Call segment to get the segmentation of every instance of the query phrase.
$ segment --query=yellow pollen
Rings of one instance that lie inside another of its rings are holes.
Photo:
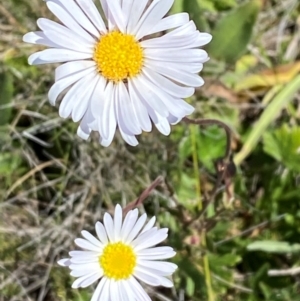
[[[106,79],[117,82],[118,81],[125,80],[128,78],[133,77],[139,74],[142,68],[143,62],[143,50],[139,44],[132,35],[124,34],[117,31],[113,31],[101,37],[98,43],[96,44],[93,58],[97,65],[98,70]]]
[[[133,271],[136,265],[136,256],[131,246],[126,245],[121,242],[116,243],[110,243],[104,248],[103,253],[99,258],[99,263],[104,272],[104,274],[107,278],[116,280],[120,280],[129,278],[133,273]]]

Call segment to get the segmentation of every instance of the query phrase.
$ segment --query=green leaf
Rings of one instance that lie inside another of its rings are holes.
[[[256,241],[248,245],[247,248],[248,251],[261,251],[269,253],[295,253],[300,252],[300,244],[290,244],[287,242],[281,241],[277,241],[264,240],[260,241]]]
[[[218,11],[219,11],[235,7],[237,5],[237,1],[235,0],[213,0],[215,6]]]
[[[208,253],[209,261],[211,262],[211,266],[217,267],[215,266],[222,267],[223,270],[226,265],[226,267],[230,267],[234,266],[241,261],[241,257],[239,255],[233,254],[227,253],[229,254],[222,255],[210,253]]]
[[[229,63],[233,63],[244,53],[252,35],[253,28],[255,24],[261,5],[261,0],[251,0],[227,14],[219,21],[215,28],[213,32],[213,38],[212,42],[208,46],[208,53],[213,57],[220,60],[224,60]]]
[[[218,158],[223,156],[226,144],[226,138],[223,129],[221,129],[216,126],[211,126],[206,128],[200,128],[202,129],[197,128],[197,141],[198,159],[205,167],[211,171],[214,171],[214,161]],[[181,141],[179,148],[179,154],[182,163],[187,157],[192,156],[192,141],[191,137],[187,137]]]
[[[254,125],[247,139],[240,152],[235,156],[234,161],[238,165],[249,155],[256,146],[263,134],[271,123],[279,115],[282,110],[292,98],[296,92],[300,89],[300,74],[294,78],[294,79],[281,89],[279,93],[277,94],[266,108],[262,114],[259,119]]]
[[[282,159],[281,154],[280,146],[274,134],[270,132],[266,132],[263,136],[263,148],[265,152],[274,158],[279,161]]]
[[[295,171],[300,171],[300,127],[295,127],[291,128],[284,124],[281,128],[271,133],[264,133],[263,139],[264,151],[271,156],[282,163],[288,168]]]
[[[12,101],[13,93],[13,80],[12,75],[10,72],[6,71],[2,71],[0,74],[0,126],[8,123],[10,119],[11,113],[11,107],[9,107],[9,105]]]
[[[206,2],[205,1],[193,0],[185,0],[183,3],[183,11],[185,11],[189,13],[190,19],[194,21],[196,25],[197,28],[202,31],[207,31],[208,29],[208,25],[206,19],[204,18],[203,11],[204,10],[202,5]],[[213,5],[210,7],[206,7],[206,9],[210,10],[214,10],[213,4],[209,3],[209,4]]]
[[[195,291],[195,284],[194,280],[191,277],[187,277],[186,282],[186,292],[188,296],[193,296]]]
[[[171,13],[173,14],[177,13],[181,13],[183,9],[183,0],[175,0],[173,5],[171,9]]]

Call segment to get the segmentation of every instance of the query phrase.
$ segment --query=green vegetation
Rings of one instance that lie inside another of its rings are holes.
[[[0,300],[90,301],[93,287],[77,290],[71,289],[72,278],[65,269],[58,267],[56,260],[65,256],[74,245],[73,241],[83,228],[94,233],[94,224],[118,202],[123,206],[134,200],[159,176],[164,176],[164,183],[156,188],[139,209],[157,217],[159,226],[170,228],[168,243],[178,251],[174,261],[179,267],[174,276],[175,289],[147,288],[152,300],[231,301],[298,301],[300,291],[300,111],[299,107],[300,93],[300,5],[298,0],[175,0],[173,12],[188,11],[200,30],[212,33],[215,39],[207,48],[211,58],[202,71],[206,84],[198,90],[190,101],[197,109],[191,118],[216,118],[228,124],[233,132],[230,145],[237,168],[235,178],[228,174],[216,191],[214,188],[218,180],[214,162],[225,154],[226,140],[223,129],[216,126],[199,127],[182,122],[173,127],[170,137],[164,137],[156,131],[139,136],[140,144],[135,148],[127,146],[118,134],[109,148],[100,147],[96,133],[88,143],[76,136],[76,123],[58,118],[57,109],[50,106],[47,100],[47,93],[54,80],[54,65],[28,66],[27,57],[39,48],[23,43],[21,38],[24,33],[36,29],[35,20],[41,16],[53,18],[42,0],[8,0],[0,2]]]

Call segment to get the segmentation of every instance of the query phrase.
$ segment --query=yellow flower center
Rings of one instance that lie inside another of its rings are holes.
[[[120,280],[129,278],[131,276],[136,265],[136,256],[132,247],[124,244],[125,243],[120,242],[116,243],[110,243],[104,248],[103,253],[99,258],[99,263],[104,272],[104,275],[108,278],[116,280]]]
[[[97,65],[98,70],[106,79],[117,82],[118,81],[124,80],[130,77],[134,77],[140,73],[143,63],[143,50],[139,44],[132,35],[124,34],[117,31],[113,31],[101,37],[98,43],[96,44],[93,58]]]

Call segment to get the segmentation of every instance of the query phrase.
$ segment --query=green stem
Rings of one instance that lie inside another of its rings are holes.
[[[201,211],[203,207],[201,195],[201,186],[199,169],[199,165],[197,147],[197,132],[198,128],[194,125],[190,125],[190,129],[192,146],[193,154],[192,152],[193,162],[194,173],[196,180],[196,194],[198,202],[198,209]],[[203,256],[203,261],[204,275],[207,289],[208,301],[214,301],[214,294],[211,281],[211,274],[210,270],[208,257],[206,253]],[[206,233],[205,229],[202,230],[201,239],[201,246],[205,251],[207,246],[206,241]]]

